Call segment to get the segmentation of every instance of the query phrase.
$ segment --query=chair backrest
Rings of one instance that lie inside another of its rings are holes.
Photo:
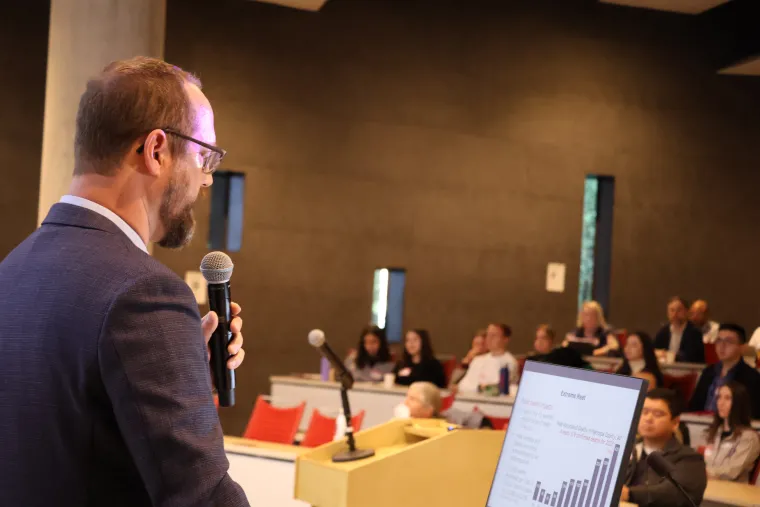
[[[615,331],[614,332],[615,336],[618,341],[620,348],[621,352],[624,349],[627,341],[628,333],[626,329],[619,329]]]
[[[518,370],[517,374],[518,378],[521,378],[522,374],[526,361],[528,358],[525,356],[518,358]]]
[[[704,345],[705,361],[707,365],[716,364],[719,360],[716,351],[716,347],[714,343],[705,343]]]
[[[483,415],[491,424],[494,430],[506,430],[509,423],[510,419],[509,417],[502,417],[490,416],[483,413]],[[476,404],[473,408],[473,412],[481,412]]]
[[[458,365],[456,356],[451,355],[444,357],[439,356],[439,360],[441,363],[444,371],[445,379],[445,385],[447,386],[450,384],[452,375],[454,371]]]
[[[760,486],[760,484],[758,481],[758,477],[760,474],[760,457],[758,457],[755,462],[755,465],[753,471],[750,476],[749,483],[758,486]]]
[[[490,421],[492,426],[494,430],[506,430],[509,423],[510,419],[509,417],[502,417],[488,416],[484,416]]]
[[[443,412],[451,408],[452,407],[455,400],[455,394],[451,394],[448,396],[446,396],[441,399],[441,412]]]
[[[284,408],[274,407],[260,395],[256,401],[251,417],[243,435],[244,438],[287,444],[293,444],[305,407],[305,401],[296,407]]]
[[[688,403],[695,389],[698,377],[698,373],[694,372],[681,376],[677,376],[666,374],[663,375],[664,387],[673,389],[680,393],[684,400]]]
[[[333,440],[336,430],[336,418],[331,418],[324,415],[315,408],[312,413],[311,419],[300,445],[304,447],[317,447]],[[352,417],[352,428],[354,432],[358,432],[361,428],[365,414],[364,409]]]

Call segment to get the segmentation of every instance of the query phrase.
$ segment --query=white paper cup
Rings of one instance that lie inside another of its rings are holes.
[[[389,389],[395,386],[395,375],[392,373],[388,373],[383,376],[383,384],[385,388]]]

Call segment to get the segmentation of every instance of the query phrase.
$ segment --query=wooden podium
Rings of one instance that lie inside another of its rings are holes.
[[[417,507],[432,505],[439,507],[485,507],[505,431],[454,429],[446,421],[430,419],[394,420],[356,434],[356,447],[375,449],[375,456],[363,460],[345,463],[334,463],[331,458],[335,453],[347,450],[347,444],[343,441],[329,443],[300,455],[296,461],[295,497],[315,507]]]

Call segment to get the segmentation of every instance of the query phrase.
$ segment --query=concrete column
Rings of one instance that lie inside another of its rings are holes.
[[[50,22],[40,187],[38,213],[38,225],[43,220],[52,205],[67,192],[73,170],[75,119],[80,95],[84,91],[87,80],[101,71],[103,67],[112,61],[140,55],[146,56],[163,57],[166,14],[166,0],[51,0]]]

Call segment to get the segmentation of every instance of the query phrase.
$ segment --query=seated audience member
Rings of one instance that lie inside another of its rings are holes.
[[[647,394],[637,429],[643,440],[635,445],[628,467],[620,500],[634,503],[641,507],[691,507],[689,503],[674,485],[651,469],[647,462],[647,455],[658,451],[674,468],[671,476],[681,485],[697,506],[701,503],[707,483],[704,459],[699,453],[678,441],[674,436],[680,421],[680,399],[677,393],[669,389],[659,388],[651,391]]]
[[[616,338],[611,334],[604,317],[604,313],[600,304],[595,301],[588,301],[583,304],[578,316],[576,330],[566,335],[563,346],[573,348],[583,355],[601,356],[619,350],[619,344]]]
[[[709,320],[709,308],[707,302],[704,300],[697,300],[693,302],[689,311],[689,319],[692,324],[699,329],[702,334],[704,343],[714,343],[718,334],[719,325],[716,321]]]
[[[660,329],[655,336],[655,349],[672,352],[677,362],[705,363],[704,345],[701,331],[687,319],[687,303],[681,297],[673,297],[668,301],[667,312],[669,323]]]
[[[357,350],[346,359],[345,364],[347,368],[352,374],[357,381],[382,382],[384,374],[392,372],[395,366],[392,360],[386,336],[385,331],[375,326],[371,326],[364,329],[361,335]]]
[[[623,350],[623,363],[616,373],[623,375],[633,376],[647,380],[649,385],[649,390],[663,386],[664,380],[655,353],[654,345],[649,335],[643,332],[636,332],[629,335]]]
[[[435,358],[428,331],[424,329],[417,329],[406,332],[403,359],[396,366],[394,370],[396,384],[406,386],[421,381],[430,382],[441,388],[445,387],[445,375],[443,367],[439,361]]]
[[[689,405],[689,411],[706,411],[715,412],[718,391],[720,387],[731,381],[736,381],[746,387],[752,400],[751,414],[754,419],[760,418],[760,372],[746,364],[742,359],[742,348],[747,339],[744,328],[736,324],[726,323],[720,325],[718,337],[715,342],[716,352],[719,362],[713,365],[708,366],[703,370]]]
[[[727,480],[747,483],[756,461],[760,453],[760,439],[757,433],[751,426],[751,404],[749,395],[745,387],[737,382],[731,381],[719,388],[717,399],[717,410],[715,414],[713,423],[707,431],[707,439],[709,443],[705,450],[705,459],[708,478],[713,479]]]
[[[489,353],[473,359],[464,377],[458,384],[458,391],[475,393],[500,384],[502,368],[508,368],[510,382],[516,382],[518,378],[518,363],[514,356],[507,351],[511,331],[510,327],[504,324],[491,323],[487,328],[487,344]]]
[[[405,401],[394,409],[394,417],[399,418],[444,418],[447,422],[467,428],[475,429],[492,427],[491,423],[481,412],[475,411],[467,412],[451,408],[441,414],[442,401],[439,389],[433,384],[428,382],[415,382],[409,387]]]
[[[472,340],[470,349],[460,363],[460,367],[465,370],[467,369],[474,358],[488,353],[488,349],[486,345],[486,330],[479,330],[473,338]]]
[[[534,340],[533,351],[530,353],[531,359],[535,359],[539,357],[544,356],[550,353],[554,350],[555,334],[554,330],[548,324],[543,324],[538,326]]]

